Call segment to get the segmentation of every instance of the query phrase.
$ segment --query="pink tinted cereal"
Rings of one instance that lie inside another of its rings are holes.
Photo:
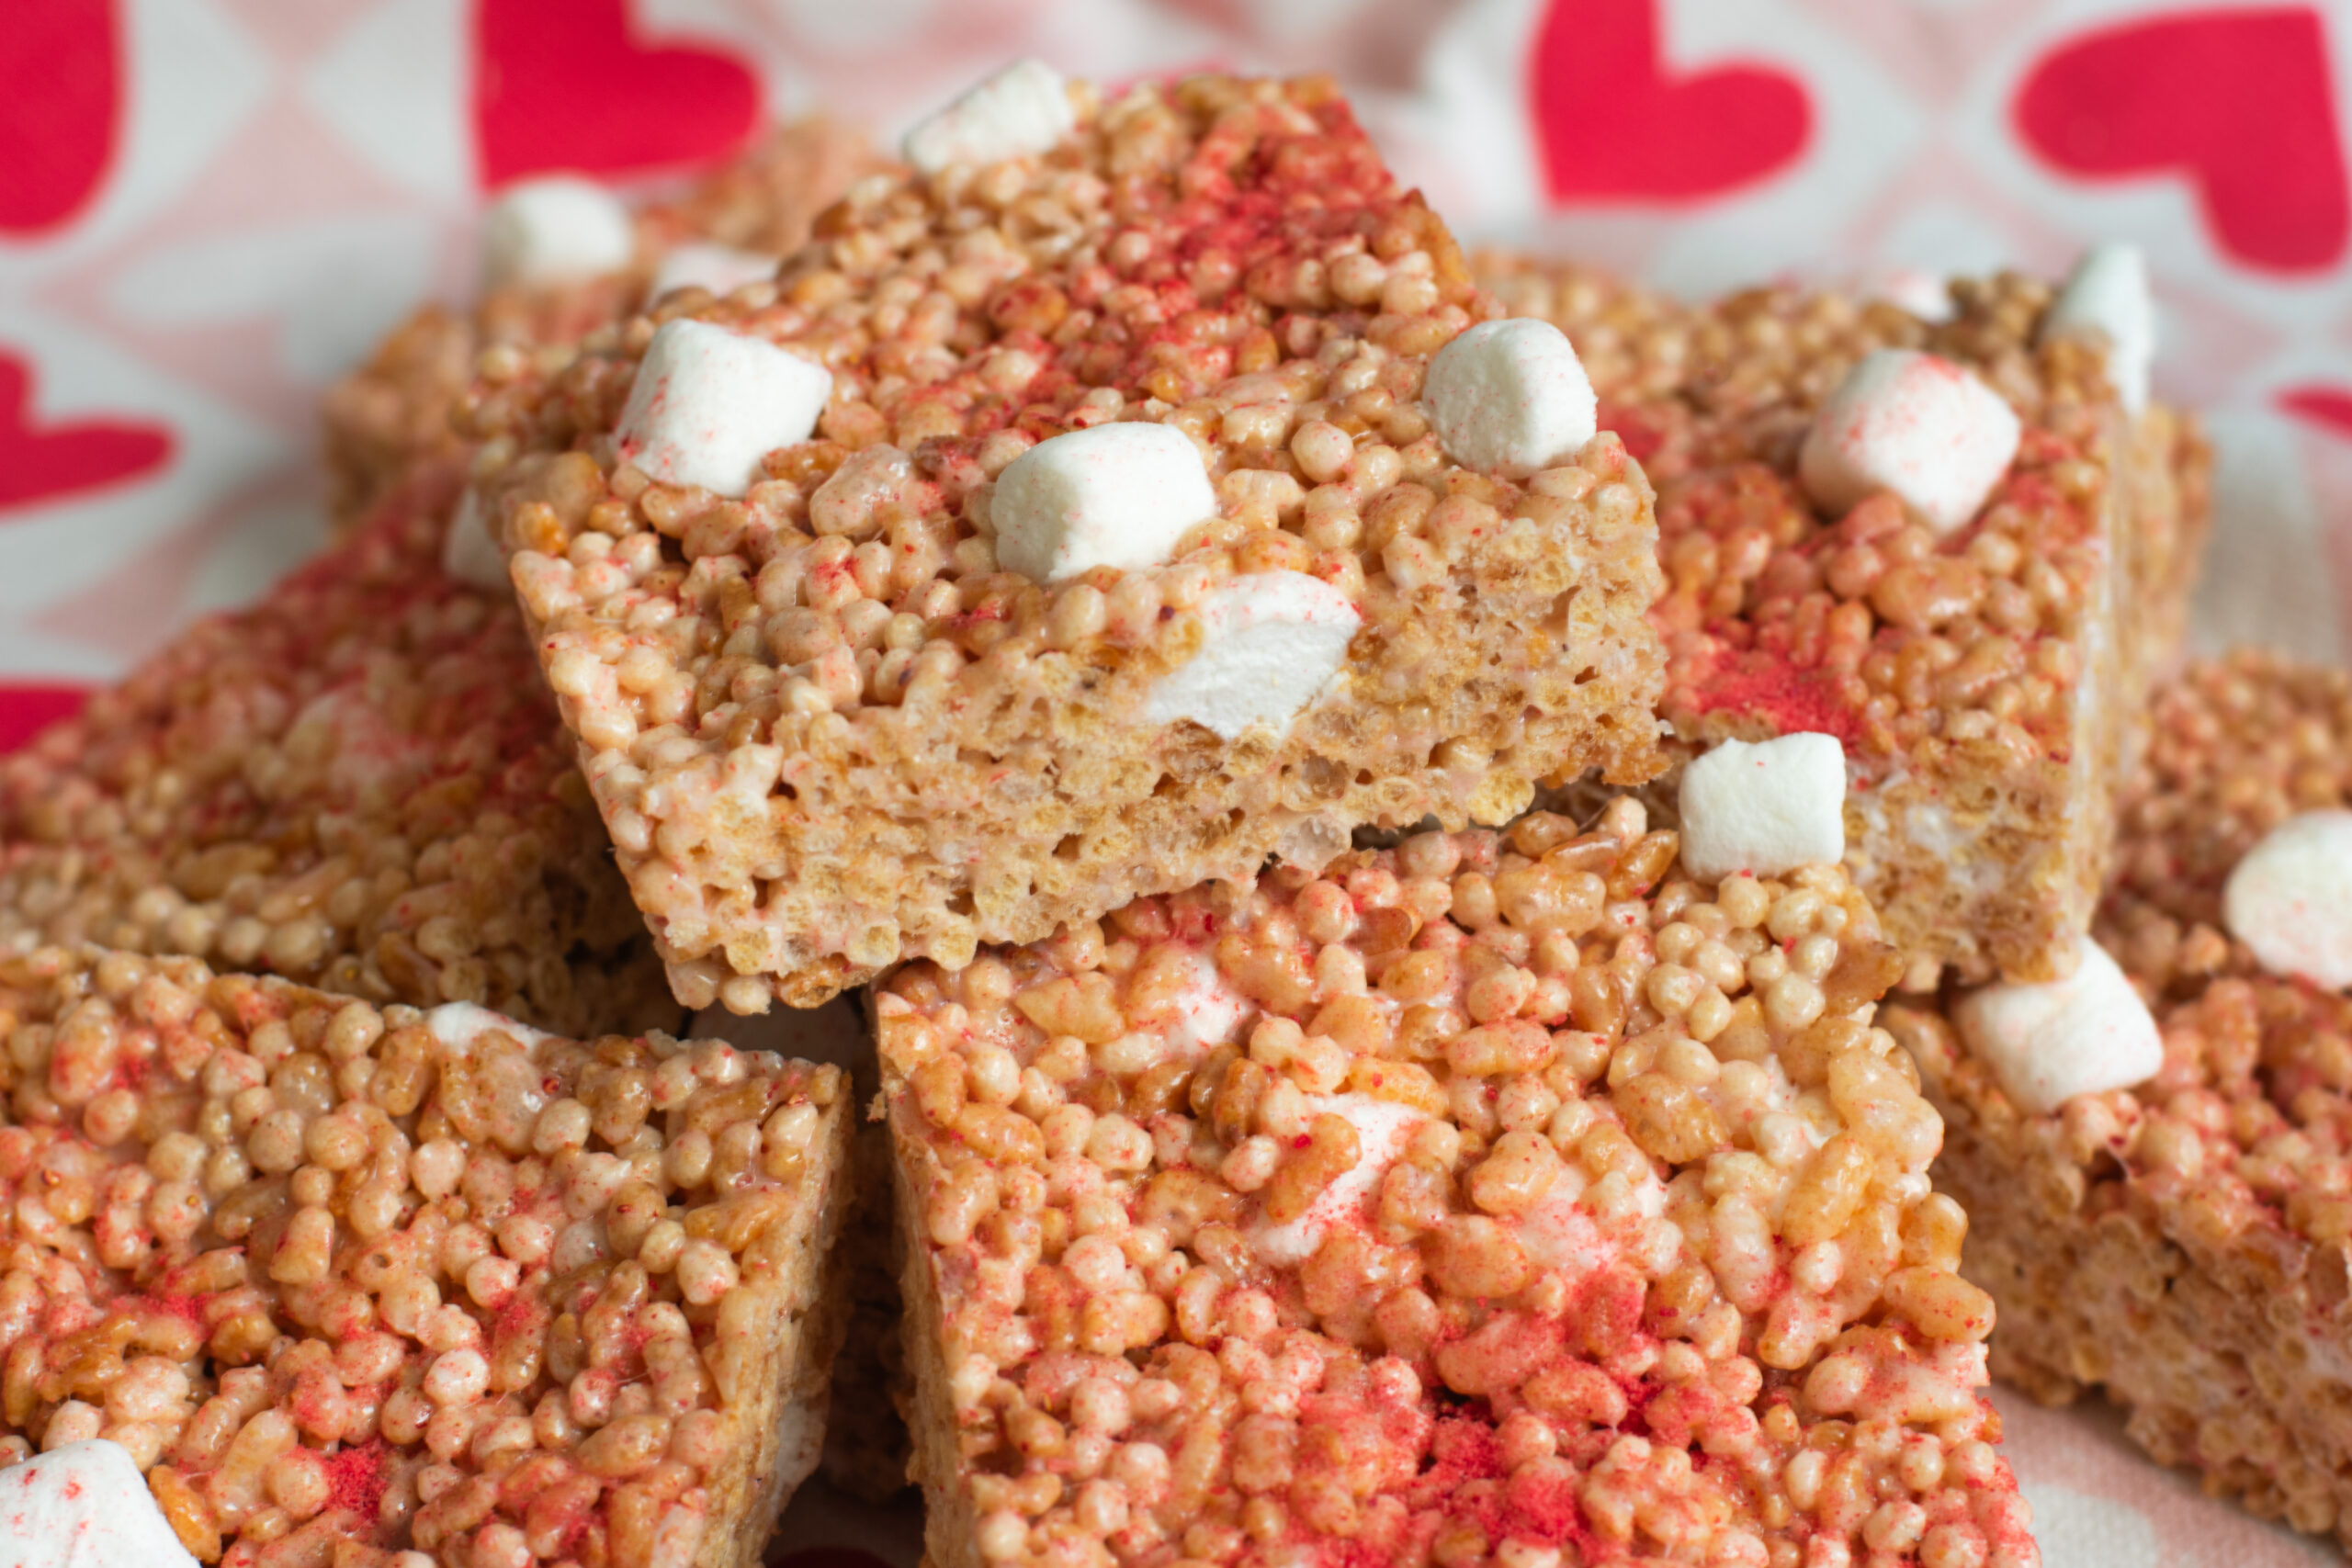
[[[821,360],[836,387],[816,440],[777,449],[741,501],[655,483],[617,457],[610,437],[652,333],[686,306],[661,305],[555,374],[476,387],[465,428],[513,465],[484,478],[530,621],[621,860],[685,1000],[746,1011],[812,1003],[910,957],[962,964],[983,941],[1032,941],[1144,893],[1251,873],[1271,853],[1317,864],[1361,826],[1507,819],[1546,777],[1599,769],[1624,783],[1654,771],[1656,638],[1640,618],[1657,585],[1646,480],[1612,434],[1519,483],[1449,464],[1418,403],[1429,357],[1493,306],[1475,290],[1444,225],[1392,181],[1329,83],[1199,78],[1082,104],[1076,132],[1046,156],[858,185],[768,290],[693,306],[694,316]],[[1043,583],[1001,569],[985,519],[995,477],[1042,439],[1116,419],[1166,423],[1195,444],[1220,501],[1166,565]],[[1340,678],[1290,722],[1221,737],[1191,718],[1150,719],[1152,692],[1203,650],[1205,611],[1238,577],[1306,572],[1345,595],[1363,620]]]
[[[420,462],[462,453],[449,419],[481,355],[568,356],[570,344],[621,317],[645,293],[660,255],[687,243],[708,243],[781,257],[805,242],[810,221],[856,178],[887,166],[856,134],[819,118],[781,128],[766,143],[639,209],[639,263],[624,274],[560,287],[492,288],[467,312],[429,305],[401,324],[361,367],[329,389],[322,415],[335,518],[345,525],[355,523]]]
[[[2158,405],[2130,415],[2081,343],[2034,346],[2052,290],[2018,276],[1952,284],[1953,319],[1935,326],[1884,302],[1778,288],[1689,308],[1577,271],[1501,256],[1481,258],[1478,276],[1515,312],[1552,319],[1577,341],[1611,422],[1659,488],[1660,557],[1671,586],[1651,615],[1669,656],[1663,713],[1685,747],[1806,730],[1837,735],[1849,757],[1848,863],[1928,986],[1945,963],[1968,978],[2051,979],[2092,915],[2113,829],[2113,795],[2149,733],[2143,697],[2177,653],[2208,519],[2209,450],[2191,419]],[[1973,523],[1940,536],[1884,493],[1831,518],[1807,502],[1795,473],[1812,413],[1858,360],[1885,348],[1925,350],[1969,371],[2009,401],[2025,425],[2018,454]]]
[[[53,948],[0,961],[1,1089],[9,1098],[0,1158],[0,1441],[37,1450],[102,1436],[129,1450],[181,1542],[222,1568],[412,1568],[418,1559],[445,1563],[754,1564],[781,1503],[815,1464],[842,1307],[829,1250],[848,1200],[849,1093],[840,1069],[655,1035],[564,1041],[463,1003],[425,1013],[207,969],[193,960]],[[109,1126],[109,1096],[141,1086],[129,1121]]]
[[[2263,1516],[2352,1545],[2352,1434],[2341,1414],[2352,1323],[2352,999],[2267,971],[2221,924],[2221,887],[2235,862],[2290,815],[2352,803],[2352,684],[2343,673],[2244,651],[2190,668],[2156,694],[2148,757],[2123,795],[2115,865],[2097,933],[2151,1002],[2165,1039],[2164,1069],[2136,1089],[2077,1097],[2046,1116],[2021,1114],[1940,1017],[1906,1009],[1888,1013],[1946,1107],[1951,1136],[1936,1175],[1973,1218],[1963,1268],[2000,1305],[1992,1361],[2003,1377],[2055,1404],[2096,1387],[2126,1409],[2128,1433],[2159,1461],[2199,1469],[2207,1486]]]
[[[1836,865],[1702,886],[1678,869],[1677,840],[1623,798],[1590,829],[1539,813],[1505,833],[1427,833],[1326,866],[1143,900],[1028,948],[987,950],[961,973],[910,964],[874,994],[904,1231],[917,1449],[933,1562],[1428,1563],[2029,1563],[2038,1561],[1982,1388],[1990,1301],[1953,1273],[1967,1222],[1926,1179],[1942,1129],[1872,1007],[1903,967],[1867,901]],[[1204,960],[1242,1002],[1226,1026],[1201,1039],[1172,1026],[1164,995]]]
[[[192,955],[220,968],[271,973],[379,1002],[471,1001],[570,1032],[676,1026],[682,1019],[616,872],[509,602],[448,578],[439,562],[455,482],[444,465],[413,473],[356,533],[241,613],[199,623],[77,716],[0,762],[0,953],[60,942]]]

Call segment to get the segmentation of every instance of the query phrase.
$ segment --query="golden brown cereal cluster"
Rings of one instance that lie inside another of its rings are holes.
[[[2097,934],[2154,1004],[2165,1045],[2164,1070],[2138,1089],[2077,1097],[2051,1116],[2023,1116],[1938,1016],[1890,1009],[1888,1021],[1917,1057],[1951,1122],[1951,1137],[1936,1174],[1973,1217],[1964,1269],[2000,1303],[1992,1362],[2000,1374],[2054,1404],[2098,1385],[2129,1411],[2128,1431],[2159,1461],[2200,1468],[2208,1486],[2263,1515],[2352,1544],[2352,1445],[2340,1416],[2352,1321],[2352,998],[2268,974],[2219,927],[2220,886],[2239,856],[2291,813],[2344,806],[2352,778],[2352,682],[2250,649],[2190,668],[2157,694],[2150,755],[2122,800],[2116,872]]]
[[[1395,185],[1328,85],[1201,78],[1084,107],[1079,132],[1048,156],[858,186],[779,277],[693,313],[822,359],[835,378],[818,439],[775,452],[743,500],[660,485],[616,458],[611,432],[663,308],[597,340],[559,377],[490,377],[473,394],[467,428],[506,469],[492,490],[525,608],[622,860],[685,1000],[758,1011],[773,994],[804,1006],[910,956],[962,964],[984,940],[1032,940],[1145,893],[1252,873],[1270,852],[1317,864],[1360,824],[1508,819],[1544,777],[1596,767],[1624,782],[1653,772],[1657,641],[1641,618],[1657,586],[1647,483],[1613,435],[1518,485],[1451,467],[1417,404],[1428,357],[1486,311],[1442,222]],[[998,569],[983,518],[995,475],[1042,438],[1118,418],[1167,422],[1197,442],[1223,501],[1166,566],[1045,585]],[[1203,597],[1239,573],[1307,571],[1343,590],[1364,617],[1340,684],[1280,735],[1259,729],[1228,744],[1193,723],[1140,723],[1150,685],[1200,651]]]
[[[2159,405],[2132,421],[2120,412],[2097,358],[2078,344],[2033,346],[2049,288],[2016,276],[1953,284],[1954,320],[1934,326],[1887,304],[1775,288],[1689,308],[1578,273],[1495,256],[1479,274],[1514,312],[1552,319],[1573,337],[1602,396],[1603,412],[1657,486],[1661,558],[1671,584],[1651,616],[1668,646],[1665,716],[1689,744],[1812,729],[1838,736],[1849,758],[1849,863],[1905,950],[1926,961],[1913,984],[1931,985],[1936,963],[2041,979],[2091,919],[2111,833],[2111,795],[2148,734],[2144,694],[2177,648],[2208,518],[2210,453],[2192,422]],[[1833,521],[1818,516],[1793,480],[1798,447],[1815,408],[1861,355],[1882,346],[1926,349],[1967,367],[2014,404],[2026,427],[2016,462],[1974,524],[1939,540],[1883,495]]]
[[[455,480],[445,465],[414,472],[356,535],[271,591],[255,608],[198,624],[127,680],[0,766],[0,952],[64,942],[198,956],[221,968],[272,973],[379,1002],[473,1001],[570,1033],[675,1026],[682,1021],[607,846],[509,602],[448,578],[438,564]]]
[[[1139,902],[1029,948],[988,951],[960,974],[910,964],[876,991],[877,1028],[906,1232],[918,1242],[906,1278],[931,1556],[944,1566],[1029,1561],[1481,1564],[1905,1562],[1962,1568],[2037,1561],[1982,1385],[1990,1302],[1955,1275],[1966,1220],[1926,1179],[1942,1128],[1872,1006],[1903,968],[1869,904],[1837,866],[1704,887],[1678,874],[1676,840],[1623,798],[1589,829],[1539,813],[1502,835],[1421,833],[1390,851]]]
[[[481,352],[527,354],[548,367],[560,366],[580,336],[620,318],[644,292],[654,258],[683,242],[702,241],[784,256],[807,240],[810,220],[860,176],[888,167],[857,134],[820,118],[784,126],[759,147],[639,210],[641,265],[631,272],[570,285],[489,289],[468,313],[428,305],[399,326],[361,367],[328,389],[322,412],[334,517],[345,525],[355,523],[420,462],[461,455],[462,446],[450,422]]]
[[[232,1568],[412,1568],[421,1558],[487,1568],[551,1562],[751,1564],[781,1500],[814,1463],[840,1303],[820,1298],[819,1267],[846,1201],[850,1106],[841,1071],[657,1035],[562,1041],[462,1003],[422,1014],[244,976],[215,976],[192,960],[50,948],[0,962],[0,1088],[8,1097],[0,1160],[0,1461],[97,1436],[127,1448],[179,1538],[201,1560]]]

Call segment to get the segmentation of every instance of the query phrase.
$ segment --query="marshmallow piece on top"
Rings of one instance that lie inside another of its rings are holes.
[[[1679,786],[1680,854],[1685,870],[1704,883],[1745,872],[1758,876],[1778,876],[1804,866],[1836,864],[1845,851],[1843,807],[1847,780],[1842,744],[1831,735],[1801,731],[1756,744],[1726,739],[1686,765]]]
[[[662,483],[700,486],[721,495],[741,498],[761,476],[761,459],[771,450],[809,439],[831,392],[831,376],[824,367],[762,340],[689,317],[665,322],[648,346],[617,428],[620,456]]]
[[[2339,989],[2352,984],[2352,811],[2332,809],[2303,812],[2278,826],[2240,860],[2228,877],[2223,889],[2223,920],[2232,934],[2247,946],[2266,970],[2301,978],[2324,988]]]
[[[2164,1060],[2162,1038],[2153,1017],[2120,967],[2094,940],[2078,937],[2079,964],[2074,975],[2064,980],[2037,984],[1996,983],[1966,996],[1955,1006],[1954,1020],[1973,1053],[1994,1071],[2010,1098],[2030,1114],[2048,1113],[2075,1096],[2142,1084],[2161,1069]]]
[[[464,491],[454,510],[445,537],[441,563],[446,573],[454,580],[485,591],[503,591],[511,586],[507,567],[497,544],[487,528],[478,493],[470,488]]]
[[[657,299],[676,289],[697,286],[721,298],[748,284],[774,278],[780,264],[778,256],[714,243],[690,243],[678,245],[662,255],[648,290],[648,300]]]
[[[1939,324],[1951,321],[1957,311],[1945,279],[1935,274],[1917,268],[1896,268],[1880,275],[1872,290],[1875,296],[1927,322]]]
[[[1181,430],[1157,423],[1112,423],[1057,435],[1032,447],[1001,471],[989,504],[998,563],[1040,582],[1061,581],[1102,566],[1131,571],[1164,563],[1185,531],[1217,513],[1217,498],[1197,448]]]
[[[1075,128],[1076,120],[1063,77],[1053,68],[1035,59],[1023,59],[985,79],[908,132],[901,147],[907,162],[926,175],[955,164],[985,165],[1050,150]]]
[[[636,245],[634,223],[628,209],[604,187],[582,176],[558,175],[520,182],[503,192],[485,215],[482,239],[485,278],[490,287],[533,286],[576,281],[623,269],[633,260]]]
[[[1191,719],[1229,741],[1261,722],[1282,728],[1329,685],[1345,663],[1348,648],[1363,620],[1346,595],[1323,580],[1294,570],[1275,570],[1236,577],[1206,593],[1197,609],[1204,626],[1201,649],[1190,661],[1157,681],[1146,703],[1146,721],[1156,725]]]
[[[1939,534],[1953,532],[1973,518],[2011,462],[2019,443],[2020,422],[2007,402],[1974,376],[1949,361],[1914,351],[1883,348],[1864,357],[1822,404],[1800,450],[1799,479],[1807,494],[1826,511],[1840,516],[1875,491],[1892,491]]]
[[[1462,332],[1432,358],[1424,379],[1423,404],[1446,454],[1464,467],[1516,479],[1569,460],[1597,432],[1597,395],[1566,335],[1546,321],[1523,318],[1479,323]]]
[[[196,1568],[197,1561],[174,1532],[127,1450],[110,1439],[97,1438],[62,1446],[0,1472],[0,1568]]]
[[[2156,342],[2155,314],[2144,256],[2137,246],[2120,242],[2096,245],[2081,258],[2044,315],[2039,336],[2043,343],[2069,337],[2105,341],[2109,378],[2125,410],[2135,414],[2145,409]]]

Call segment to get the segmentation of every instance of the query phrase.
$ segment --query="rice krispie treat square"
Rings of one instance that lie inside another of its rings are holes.
[[[2160,1461],[2200,1470],[2208,1491],[2352,1547],[2352,686],[2344,675],[2246,651],[2191,668],[2157,696],[2149,760],[2123,800],[2116,871],[2097,934],[2133,986],[2095,1015],[2109,1031],[2144,1030],[2147,1055],[2127,1070],[2107,1072],[2113,1037],[2086,1053],[2079,1012],[2015,1041],[1986,1037],[1979,1018],[1891,1007],[1883,1017],[1916,1056],[1946,1115],[1950,1136],[1935,1174],[1973,1219],[1962,1269],[1999,1303],[1991,1362],[1996,1374],[2052,1404],[2097,1388],[2126,1410],[2128,1433]],[[2020,1068],[2017,1046],[2061,1069],[2054,1082]],[[2142,997],[2154,1016],[2130,1022]]]
[[[1859,294],[1774,287],[1690,307],[1571,269],[1506,256],[1481,257],[1478,276],[1513,311],[1555,321],[1575,339],[1611,423],[1657,486],[1661,559],[1671,584],[1651,615],[1668,649],[1663,706],[1682,756],[1723,739],[1817,730],[1841,740],[1849,772],[1847,863],[1897,943],[1919,962],[1907,988],[1930,988],[1942,964],[1967,979],[2055,977],[2092,918],[2113,833],[2113,796],[2146,740],[2149,686],[2177,659],[2209,515],[2210,450],[2193,419],[2146,398],[2144,355],[2153,342],[2144,284],[2114,306],[2116,253],[2098,251],[2062,289],[2018,276],[1953,283],[1937,321]],[[1924,429],[1955,440],[1970,426],[1961,395],[1971,390],[2016,422],[2013,452],[1985,466],[1952,508],[1946,452],[1902,450],[1904,434]],[[1905,374],[1876,399],[1886,424],[1860,437],[1913,468],[1839,474],[1838,412],[1873,369]],[[2112,336],[2081,330],[2086,300],[2110,307]]]
[[[268,972],[380,1003],[470,1001],[571,1034],[678,1027],[683,1019],[612,857],[509,597],[453,578],[441,560],[458,485],[447,464],[413,471],[358,532],[274,588],[253,608],[198,624],[74,717],[0,761],[0,953],[63,942],[197,956],[221,969]]]
[[[481,298],[464,310],[428,304],[397,327],[361,366],[328,389],[322,407],[322,432],[334,515],[341,525],[354,525],[417,463],[463,452],[451,421],[482,351],[562,359],[570,344],[619,320],[652,288],[692,281],[728,285],[763,264],[766,270],[807,240],[810,221],[858,178],[888,166],[854,131],[818,117],[780,128],[753,150],[629,212],[606,196],[616,221],[571,234],[571,245],[540,245],[511,261],[493,256]],[[606,252],[595,248],[606,230],[621,242]]]
[[[1029,948],[989,950],[959,974],[911,964],[874,994],[902,1224],[912,1244],[905,1281],[930,1559],[946,1568],[1013,1561],[1484,1564],[2022,1564],[2039,1561],[1983,1390],[1989,1301],[1955,1274],[1966,1218],[1925,1176],[1942,1130],[1872,1007],[1902,968],[1869,904],[1837,864],[1702,884],[1678,867],[1678,840],[1622,798],[1590,829],[1540,813],[1498,834],[1424,832],[1390,850],[1141,901]]]
[[[485,508],[504,534],[521,601],[638,900],[689,1004],[808,1005],[911,957],[961,965],[986,942],[1035,940],[1146,893],[1254,873],[1269,854],[1320,864],[1360,826],[1506,820],[1555,774],[1646,778],[1655,761],[1657,640],[1642,618],[1658,583],[1647,481],[1613,435],[1594,433],[1582,372],[1555,332],[1536,344],[1473,334],[1489,313],[1442,222],[1395,184],[1329,84],[1203,78],[1138,86],[1109,104],[1057,81],[1029,106],[1069,126],[1042,150],[860,185],[776,279],[711,304],[664,303],[550,378],[523,375],[477,389],[468,430],[485,445]],[[1423,385],[1454,346],[1464,349],[1453,393]],[[1456,462],[1435,429],[1454,410],[1456,446],[1489,467]]]
[[[831,1248],[848,1199],[851,1100],[840,1069],[654,1035],[560,1040],[469,1004],[383,1007],[262,977],[215,975],[194,960],[53,948],[0,961],[1,1083],[10,1114],[0,1137],[0,1462],[98,1438],[125,1450],[183,1545],[222,1568],[423,1568],[424,1564],[754,1565],[783,1502],[816,1462],[842,1307]]]

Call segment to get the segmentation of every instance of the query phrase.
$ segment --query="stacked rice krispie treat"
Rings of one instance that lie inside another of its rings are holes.
[[[188,1554],[227,1568],[413,1568],[418,1563],[752,1564],[788,1495],[815,1464],[842,1306],[831,1245],[847,1199],[850,1100],[840,1070],[653,1034],[560,1040],[464,1002],[420,1011],[206,968],[194,960],[50,947],[0,962],[6,1125],[0,1128],[0,1462],[46,1458],[0,1474],[0,1495],[36,1491],[49,1469],[90,1476],[117,1520],[156,1511]]]
[[[2352,1547],[2352,685],[2343,674],[2245,652],[2189,669],[2156,699],[2150,757],[2125,798],[2114,879],[2097,931],[2113,975],[2092,994],[1963,998],[1952,1015],[1891,1008],[1883,1021],[1911,1048],[1951,1125],[1937,1177],[1973,1218],[1963,1269],[1999,1303],[1995,1370],[2047,1402],[2099,1388],[2126,1409],[2130,1435],[2162,1462],[2197,1467],[2210,1491]]]
[[[572,1035],[676,1028],[683,1021],[571,756],[509,595],[454,578],[442,563],[458,476],[447,462],[413,470],[353,535],[240,613],[198,623],[120,684],[0,764],[0,952],[75,942],[198,957],[222,969],[271,973],[378,1003],[473,1002]]]
[[[959,973],[915,963],[877,987],[875,1002],[898,1176],[930,1559],[944,1568],[1014,1561],[1774,1564],[1901,1562],[1951,1568],[2038,1561],[1983,1389],[1990,1301],[1955,1274],[1967,1222],[1925,1175],[1942,1129],[1872,1004],[1904,968],[1870,904],[1836,863],[1696,879],[1632,798],[1609,805],[1591,830],[1538,813],[1503,834],[1422,832],[1393,849],[1140,901],[1030,947],[989,950]]]
[[[1485,257],[1478,276],[1514,312],[1557,321],[1576,342],[1613,426],[1657,488],[1661,558],[1670,584],[1652,616],[1668,646],[1664,717],[1682,756],[1723,739],[1819,731],[1841,741],[1849,772],[1848,864],[1915,965],[1908,987],[1928,989],[1946,964],[1965,978],[2050,979],[2064,971],[2094,910],[2113,833],[2112,798],[2146,739],[2150,682],[2176,659],[2208,515],[2209,452],[2193,422],[2146,396],[2154,318],[2134,253],[2100,249],[2059,289],[2017,276],[1953,283],[1935,320],[1858,293],[1766,288],[1691,308],[1564,267]]]
[[[484,351],[561,360],[582,337],[621,318],[649,295],[692,285],[718,292],[773,271],[777,262],[806,241],[812,220],[860,177],[888,166],[855,132],[820,118],[780,128],[750,152],[631,212],[612,197],[577,177],[553,176],[512,186],[485,220],[484,290],[468,310],[424,307],[386,338],[365,363],[329,390],[322,406],[324,446],[335,519],[349,526],[424,461],[465,455],[450,419]]]
[[[1594,434],[1589,387],[1556,332],[1495,333],[1444,225],[1394,184],[1329,86],[1201,77],[1102,103],[1037,67],[1016,67],[910,141],[913,175],[861,183],[778,277],[713,302],[664,301],[551,377],[517,360],[469,398],[466,432],[485,446],[484,507],[505,543],[523,606],[624,867],[684,1001],[746,1011],[813,1003],[915,956],[960,966],[987,941],[1034,941],[1144,894],[1253,874],[1269,854],[1319,865],[1360,826],[1506,821],[1546,778],[1594,770],[1630,782],[1653,773],[1658,644],[1643,618],[1658,584],[1647,482],[1614,436]]]

